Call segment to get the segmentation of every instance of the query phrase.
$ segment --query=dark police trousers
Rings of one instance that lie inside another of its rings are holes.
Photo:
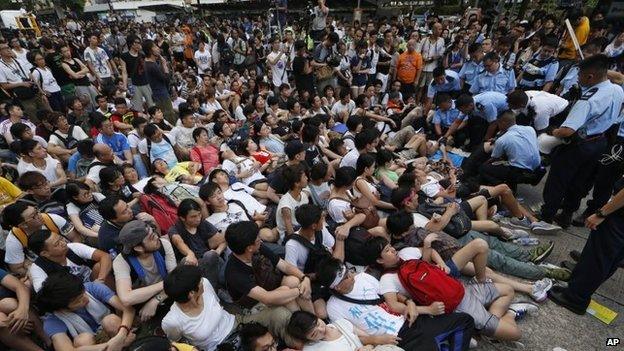
[[[624,261],[624,212],[620,210],[608,216],[595,230],[591,232],[582,252],[580,259],[574,269],[565,294],[575,303],[581,306],[585,307],[589,304],[591,296],[600,286],[604,282],[615,273],[618,268],[620,262]]]
[[[587,189],[588,193],[593,184],[592,198],[587,203],[587,207],[584,214],[590,215],[607,203],[612,194],[614,186],[618,179],[620,179],[624,172],[624,162],[617,160],[608,160],[611,162],[604,162],[607,164],[599,164],[596,170],[595,179],[593,183]],[[606,153],[611,154],[614,147],[621,147],[624,151],[624,138],[618,137],[609,143]]]
[[[602,136],[557,147],[553,153],[551,167],[543,191],[544,204],[542,208],[541,214],[544,220],[550,221],[560,208],[566,213],[571,214],[579,208],[581,200],[585,195],[585,191],[591,183],[597,167],[599,163],[598,160],[605,151],[607,144],[606,137]]]

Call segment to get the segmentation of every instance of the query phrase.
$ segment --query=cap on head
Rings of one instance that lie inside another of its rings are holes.
[[[121,230],[117,239],[117,241],[122,247],[122,254],[130,254],[135,246],[139,245],[148,234],[148,225],[144,222],[140,220],[134,220],[125,224]]]

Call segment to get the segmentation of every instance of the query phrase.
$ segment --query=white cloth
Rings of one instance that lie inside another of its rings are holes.
[[[34,289],[36,293],[41,289],[42,285],[48,276],[44,270],[34,263],[29,267],[29,275]],[[91,260],[96,250],[95,248],[79,243],[68,243],[67,245],[70,250],[79,257],[85,260]],[[77,273],[79,269],[83,267],[73,262],[67,257],[65,266],[69,268],[69,272],[73,274],[75,270]],[[90,267],[87,271],[87,273],[91,271]]]
[[[20,159],[17,166],[18,173],[21,175],[29,171],[35,171],[40,173],[44,175],[46,179],[50,182],[55,182],[58,178],[56,172],[56,168],[59,163],[59,161],[55,159],[48,155],[45,159],[46,163],[44,169],[36,167],[31,163],[24,161],[24,159]]]
[[[288,76],[286,73],[287,56],[285,54],[281,54],[281,56],[274,65],[270,65],[272,73],[272,81],[274,86],[278,87],[285,83],[288,83]],[[280,52],[271,52],[267,57],[267,62],[276,60],[279,55],[280,57]]]
[[[201,350],[210,351],[215,350],[218,345],[232,332],[235,324],[235,316],[224,310],[219,303],[219,300],[212,286],[206,278],[202,278],[201,283],[203,287],[203,310],[196,316],[190,316],[183,312],[175,302],[171,307],[170,310],[162,320],[162,327],[169,340],[178,341],[183,338],[189,343]]]
[[[195,51],[194,56],[195,59],[197,63],[197,66],[198,74],[204,74],[211,69],[211,55],[210,51],[206,48],[203,52],[199,50],[199,49]]]
[[[40,68],[38,67],[33,70],[32,74],[36,82],[40,83],[44,91],[51,93],[59,92],[61,89],[51,71],[48,67]]]
[[[560,113],[568,106],[569,102],[565,99],[554,94],[552,94],[542,91],[525,91],[529,98],[528,106],[532,106],[535,111],[534,124],[534,128],[538,131],[542,130],[548,127],[550,118]]]
[[[101,47],[96,47],[96,49],[92,49],[91,47],[87,47],[84,51],[84,60],[92,64],[95,72],[96,72],[100,78],[111,78],[112,74],[111,70],[108,64],[109,58],[108,54]]]
[[[299,270],[303,271],[305,267],[308,257],[309,250],[299,242],[295,240],[288,240],[285,245],[285,261],[286,261],[296,266]],[[323,245],[331,252],[335,244],[335,240],[325,227],[324,227],[322,231],[322,237]],[[311,242],[313,246],[315,243],[315,238]]]
[[[266,211],[266,206],[261,203],[255,198],[251,194],[256,190],[240,182],[236,182],[229,187],[223,194],[224,197],[227,201],[232,200],[237,200],[244,204],[247,209],[251,214],[256,213],[262,213]]]
[[[61,131],[57,130],[52,134],[51,134],[49,139],[49,143],[65,148],[65,144],[63,142],[56,134],[57,134],[67,140],[68,134],[60,132]],[[72,133],[72,137],[78,141],[80,141],[88,138],[88,136],[80,126],[74,126]]]
[[[325,326],[328,328],[336,328],[343,334],[337,340],[327,341],[323,340],[316,342],[304,345],[303,351],[325,351],[329,350],[334,351],[356,351],[362,344],[355,332],[355,329],[352,323],[345,319],[341,319]],[[346,337],[345,333],[349,333]]]

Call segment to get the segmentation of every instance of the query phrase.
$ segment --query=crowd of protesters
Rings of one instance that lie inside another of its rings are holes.
[[[67,19],[55,26],[43,26],[41,38],[19,30],[0,40],[0,200],[3,265],[0,269],[0,345],[16,350],[260,350],[466,350],[487,342],[512,343],[522,339],[522,318],[535,313],[546,298],[583,315],[593,293],[624,261],[624,193],[622,189],[624,130],[622,123],[624,34],[597,10],[588,18],[579,8],[556,14],[535,10],[523,18],[498,13],[494,22],[479,10],[449,17],[429,15],[421,21],[405,16],[351,22],[334,16],[323,0],[316,1],[308,24],[290,19],[284,6],[274,17],[204,18],[197,16],[160,23],[139,23],[110,17],[108,22]],[[574,260],[557,265],[545,262],[555,246],[550,237],[573,224],[593,229],[583,251],[570,253]],[[517,196],[520,184],[538,185],[545,178],[541,210],[524,207]],[[568,18],[580,47],[576,47],[562,19]],[[591,191],[591,199],[583,209],[580,203]],[[567,289],[556,283],[569,280]]]

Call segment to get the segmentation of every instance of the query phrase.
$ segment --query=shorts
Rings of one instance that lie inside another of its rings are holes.
[[[433,72],[422,72],[418,83],[418,87],[420,88],[424,87],[429,84],[432,81],[433,77]]]
[[[468,201],[463,201],[459,204],[460,206],[460,207],[463,211],[471,220],[475,220],[476,218],[472,209]]]
[[[455,310],[455,312],[463,312],[468,314],[473,317],[476,329],[487,336],[493,336],[499,324],[499,318],[488,311],[487,307],[497,299],[500,295],[493,282],[486,283],[464,283],[465,293],[460,303]]]
[[[450,276],[454,278],[460,278],[461,274],[461,273],[454,261],[451,259],[449,259],[445,261],[445,264],[449,267],[450,271],[448,274]]]

